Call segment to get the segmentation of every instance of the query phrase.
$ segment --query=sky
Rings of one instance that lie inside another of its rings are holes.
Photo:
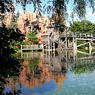
[[[70,25],[70,21],[72,23],[71,13],[73,8],[72,6],[73,4],[72,0],[70,0],[69,5],[68,3],[67,8],[68,18],[66,20],[66,24],[69,28]],[[92,15],[92,10],[89,8],[87,8],[87,14],[85,19],[92,22],[93,23],[95,23],[95,13],[93,14]],[[21,14],[23,11],[23,9],[21,5],[20,4],[16,6],[15,9],[15,10],[20,12]],[[33,12],[34,11],[33,4],[28,5],[26,7],[26,11],[32,11]],[[73,21],[81,21],[75,13]],[[52,13],[47,14],[46,11],[44,15],[42,12],[43,15],[47,17],[47,16],[51,16]],[[42,0],[42,6],[46,4],[47,0]]]

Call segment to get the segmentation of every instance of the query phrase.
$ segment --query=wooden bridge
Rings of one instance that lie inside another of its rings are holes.
[[[44,44],[40,45],[21,45],[21,51],[28,50],[33,50],[31,51],[36,50],[44,50],[42,51],[46,50],[50,50],[49,51],[57,49],[71,49],[78,50],[76,49],[84,45],[88,45],[90,53],[91,53],[92,47],[93,46],[95,46],[95,34],[89,33],[82,33],[72,32],[68,32],[65,30],[64,32],[60,33],[54,28],[48,28],[48,32],[41,35],[42,39],[42,43]],[[78,40],[85,41],[85,42],[81,44],[77,44],[77,42]]]
[[[83,46],[83,45],[87,45],[88,44],[89,45],[89,49],[91,50],[93,45],[94,47],[95,45],[94,41],[95,43],[95,34],[89,33],[83,33],[71,32],[67,32],[66,29],[63,33],[59,33],[59,31],[57,31],[53,28],[49,28],[47,33],[42,34],[42,39],[43,47],[44,49],[55,50],[56,48],[60,49],[58,48],[63,49],[72,49],[77,50],[77,48]],[[85,41],[84,43],[78,45],[77,42],[78,40]]]

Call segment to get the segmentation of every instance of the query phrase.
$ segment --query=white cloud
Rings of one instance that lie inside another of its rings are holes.
[[[17,14],[18,11],[21,15],[23,12],[23,10],[19,9],[17,12],[17,10],[13,13]]]
[[[88,13],[87,11],[86,16],[95,16],[95,13],[89,12]],[[72,12],[70,11],[67,11],[68,15],[71,16],[72,14],[73,13],[74,16],[77,16],[77,14]]]
[[[86,16],[95,16],[95,13],[89,12],[88,13],[87,11]]]

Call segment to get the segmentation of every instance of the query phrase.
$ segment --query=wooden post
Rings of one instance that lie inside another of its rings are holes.
[[[53,49],[55,52],[55,42],[53,40]]]
[[[91,44],[91,40],[89,43],[89,54],[91,55],[92,48]]]
[[[42,43],[42,50],[44,53],[44,45]]]
[[[21,46],[21,54],[22,52],[22,44]]]
[[[77,41],[73,36],[73,46],[74,58],[74,62],[76,60],[77,52]]]
[[[70,40],[68,38],[68,48],[70,48]]]
[[[77,41],[73,36],[73,50],[76,50],[77,52]]]

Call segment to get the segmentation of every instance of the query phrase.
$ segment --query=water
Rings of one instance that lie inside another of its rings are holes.
[[[35,54],[29,53],[24,53],[20,56],[25,59],[24,60],[24,61],[20,63],[22,64],[19,76],[14,76],[4,79],[8,82],[5,84],[4,85],[4,89],[3,87],[2,93],[6,95],[94,95],[95,91],[95,60],[94,56],[88,56],[80,54],[74,55],[73,51],[67,52],[69,51],[65,51],[63,52],[54,53],[48,52],[44,54],[42,53],[33,53]]]

